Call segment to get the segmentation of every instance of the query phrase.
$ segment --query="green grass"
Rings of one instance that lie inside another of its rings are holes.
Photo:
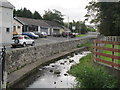
[[[100,56],[100,60],[101,59],[112,62],[112,58],[106,57],[104,56]],[[109,51],[103,50],[102,53],[108,54],[112,55],[112,51]],[[112,48],[112,45],[110,44],[106,44],[105,47],[110,48]],[[120,64],[120,60],[116,59],[115,62],[116,63]],[[120,45],[116,45],[116,47],[115,45],[116,49],[120,49]],[[120,53],[115,53],[116,56],[120,56]]]
[[[76,35],[76,37],[88,36],[85,34],[79,34],[81,35]]]
[[[90,43],[92,42],[88,42],[83,44],[78,44],[77,46],[78,48],[83,47],[90,47],[94,44]]]
[[[79,64],[72,66],[69,72],[71,74],[77,78],[75,79],[79,82],[78,83],[76,87],[79,88],[114,88],[118,86],[118,82],[117,79],[116,79],[110,74],[102,67],[100,66],[96,66],[93,62],[93,54],[89,54],[88,56],[84,57],[81,59]]]

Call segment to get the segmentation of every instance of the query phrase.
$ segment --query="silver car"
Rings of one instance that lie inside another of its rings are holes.
[[[12,47],[21,46],[26,47],[24,46],[29,45],[34,46],[35,44],[34,40],[29,37],[25,35],[15,35],[12,40],[12,44],[11,42]]]

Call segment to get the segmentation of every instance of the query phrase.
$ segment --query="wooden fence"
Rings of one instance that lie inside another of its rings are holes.
[[[120,69],[120,45],[119,47],[120,43],[120,42],[107,41],[106,39],[106,41],[100,40],[94,40],[94,48],[93,46],[94,50],[93,52],[94,54],[94,61],[98,63],[106,65],[117,69]],[[106,58],[110,58],[112,60],[107,60]],[[107,47],[107,45],[110,45],[112,47]],[[109,52],[111,53],[109,55],[108,51]],[[105,58],[100,58],[103,57]],[[107,53],[105,53],[106,51]]]

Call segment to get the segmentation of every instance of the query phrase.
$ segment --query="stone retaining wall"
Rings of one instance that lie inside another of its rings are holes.
[[[76,48],[78,44],[81,44],[86,42],[90,39],[80,39],[82,40],[78,40],[68,41],[62,42],[46,45],[39,46],[29,47],[16,49],[8,52],[6,52],[6,68],[9,75],[10,73],[23,67],[26,65],[31,64],[29,63],[33,63],[39,60],[41,60],[42,63],[45,63],[45,60],[42,60],[43,57],[48,57],[55,54],[69,50],[74,49]]]

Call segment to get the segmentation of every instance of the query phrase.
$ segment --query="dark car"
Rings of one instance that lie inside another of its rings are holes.
[[[61,37],[62,35],[58,33],[53,33],[53,36],[56,37]]]
[[[36,39],[40,37],[32,32],[23,32],[22,35],[26,35],[30,37],[31,38]]]
[[[74,38],[76,35],[71,32],[63,32],[62,35],[64,37],[69,37]]]

